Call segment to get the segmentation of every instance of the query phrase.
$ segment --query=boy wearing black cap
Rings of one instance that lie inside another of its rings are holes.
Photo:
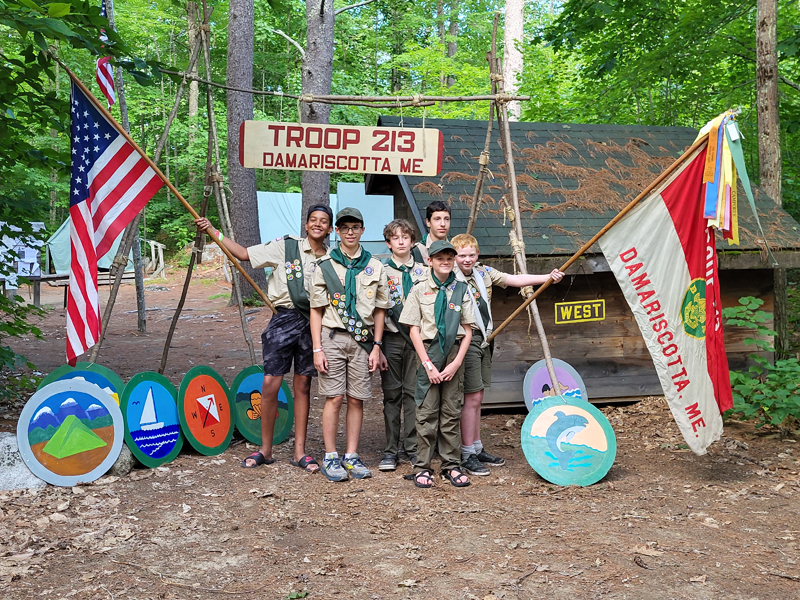
[[[472,337],[472,328],[475,318],[467,284],[456,280],[453,270],[456,251],[448,241],[438,240],[430,245],[428,261],[431,269],[427,278],[413,287],[405,303],[399,322],[410,326],[410,336],[421,363],[417,372],[417,384],[415,393],[417,437],[417,460],[414,466],[414,482],[417,487],[428,488],[433,484],[431,465],[434,445],[438,438],[438,447],[442,462],[442,478],[459,488],[470,484],[460,465],[460,422],[464,372],[463,362]]]
[[[319,373],[319,395],[326,399],[323,411],[323,436],[326,452],[321,471],[330,481],[346,481],[350,475],[356,479],[370,477],[371,473],[361,460],[357,452],[363,418],[363,401],[372,398],[371,373],[386,366],[381,350],[386,310],[389,306],[387,278],[382,264],[360,245],[360,240],[364,231],[362,214],[356,208],[343,208],[337,215],[335,223],[340,245],[319,261],[312,281],[311,306],[311,329],[314,363]],[[342,460],[335,449],[340,410],[346,393],[347,397],[346,430],[346,452]]]
[[[325,238],[332,232],[332,212],[328,206],[320,204],[309,207],[305,228],[308,238],[287,235],[266,244],[259,244],[246,248],[225,237],[203,217],[194,221],[200,230],[213,230],[233,256],[242,261],[250,261],[253,268],[274,267],[268,281],[267,296],[277,310],[262,335],[262,351],[265,375],[262,391],[261,431],[262,435],[262,447],[242,461],[242,467],[251,468],[276,462],[272,455],[272,444],[275,420],[278,409],[278,394],[284,377],[294,365],[294,382],[295,454],[291,464],[314,474],[320,466],[305,450],[310,398],[311,378],[316,375],[312,355],[309,296],[311,287],[311,277],[316,267],[316,260],[326,254]]]

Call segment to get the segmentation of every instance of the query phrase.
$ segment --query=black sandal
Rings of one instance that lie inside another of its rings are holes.
[[[262,452],[256,451],[241,461],[241,468],[254,468],[263,465],[272,465],[275,461],[274,457],[265,458]],[[247,465],[246,460],[253,460],[255,464],[251,465]]]
[[[443,480],[445,480],[455,487],[468,487],[471,483],[468,477],[458,468],[444,469],[441,474]],[[466,481],[457,481],[462,477],[466,478]]]
[[[431,488],[433,484],[433,476],[432,471],[428,469],[424,469],[414,475],[413,479],[415,487],[424,488]],[[426,485],[419,480],[426,477],[429,481]]]

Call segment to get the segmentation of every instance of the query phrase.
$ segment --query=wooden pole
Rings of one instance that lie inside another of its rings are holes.
[[[643,191],[624,208],[590,240],[579,249],[559,270],[566,271],[571,265],[629,212],[644,198],[648,195],[693,153],[701,149],[708,141],[707,135],[697,141],[660,175]],[[544,283],[495,329],[488,339],[490,341],[498,334],[551,284],[552,278]]]
[[[165,184],[173,195],[179,200],[194,219],[198,219],[199,215],[153,161],[124,130],[69,68],[59,59],[55,58],[67,72],[72,79],[102,114],[115,125],[123,136],[148,164]],[[274,307],[265,294],[252,279],[226,247],[221,242],[213,232],[211,228],[205,232],[221,249],[232,263],[256,291],[268,307],[274,312]]]

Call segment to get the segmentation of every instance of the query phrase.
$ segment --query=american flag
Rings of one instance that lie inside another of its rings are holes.
[[[67,312],[67,358],[71,362],[96,343],[100,332],[99,300],[97,282],[97,260],[108,252],[117,236],[163,185],[162,180],[121,133],[120,126],[103,115],[73,80],[71,90],[71,157],[72,161],[70,195],[71,239],[71,263]]]
[[[109,63],[110,57],[100,57],[96,63],[96,79],[101,91],[107,100],[109,108],[116,102],[114,82],[113,67]],[[105,0],[101,0],[101,16],[107,17],[107,13]],[[102,29],[99,38],[102,42],[107,42],[108,38]]]

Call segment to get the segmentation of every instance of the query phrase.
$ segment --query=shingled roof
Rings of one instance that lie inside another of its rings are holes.
[[[511,133],[527,256],[571,255],[613,218],[625,205],[644,189],[695,140],[697,132],[693,128],[511,122]],[[424,126],[441,130],[445,139],[442,172],[436,177],[405,177],[417,212],[424,219],[426,206],[433,200],[446,200],[452,211],[451,232],[466,231],[470,204],[479,170],[478,158],[484,147],[487,123],[482,121],[427,119]],[[507,176],[499,140],[498,128],[494,125],[489,167],[494,178],[487,179],[475,232],[483,256],[509,256],[508,224],[505,220],[499,199],[506,193]],[[770,198],[754,187],[757,209],[771,249],[800,250],[800,225]],[[764,245],[740,183],[739,190],[739,216],[741,245],[731,247],[718,236],[719,249],[764,251]],[[379,119],[379,126],[400,126],[400,117],[384,116]],[[422,119],[404,118],[405,127],[423,127]],[[596,245],[591,252],[600,252]]]

